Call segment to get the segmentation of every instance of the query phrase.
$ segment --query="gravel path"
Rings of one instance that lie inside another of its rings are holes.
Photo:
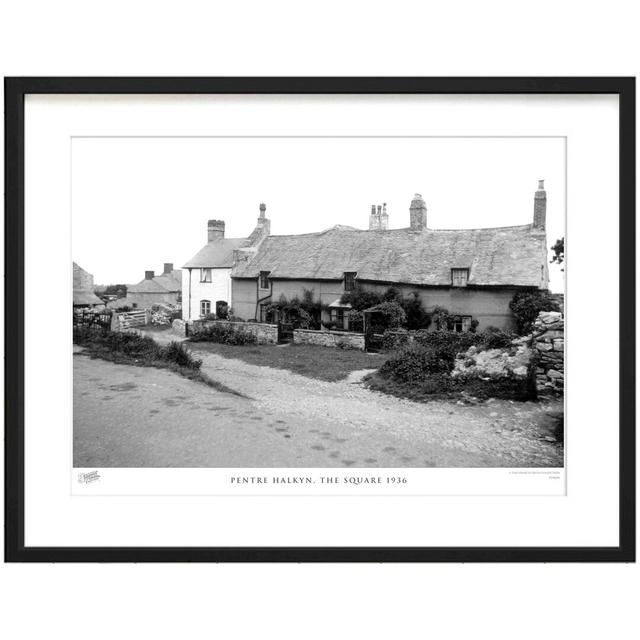
[[[78,355],[74,358],[74,466],[106,466],[303,467],[555,467],[563,465],[563,446],[545,440],[554,424],[548,413],[560,405],[495,401],[479,405],[459,405],[453,402],[416,403],[365,389],[359,381],[368,371],[353,372],[344,382],[324,382],[282,370],[256,366],[201,351],[194,347],[203,361],[203,372],[250,399],[219,392],[166,371],[118,365]]]

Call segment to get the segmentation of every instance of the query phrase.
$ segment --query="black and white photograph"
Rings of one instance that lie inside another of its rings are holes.
[[[71,139],[71,208],[73,297],[73,466],[80,469],[133,468],[560,468],[564,468],[565,290],[566,139],[561,136],[446,137],[412,136],[217,136],[210,137],[78,136]]]

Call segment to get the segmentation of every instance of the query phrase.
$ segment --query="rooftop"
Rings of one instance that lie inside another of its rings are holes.
[[[422,285],[451,285],[451,268],[469,268],[469,285],[497,286],[504,285],[538,287],[542,284],[541,270],[547,264],[546,235],[528,224],[521,226],[475,229],[440,230],[426,229],[417,231],[409,228],[405,229],[364,231],[338,225],[322,232],[299,235],[270,236],[265,239],[252,260],[238,264],[231,273],[234,278],[256,278],[261,271],[268,271],[273,278],[308,279],[342,279],[344,272],[356,272],[358,280],[364,280]]]

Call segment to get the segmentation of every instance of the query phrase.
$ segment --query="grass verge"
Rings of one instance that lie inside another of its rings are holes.
[[[113,363],[170,370],[190,380],[202,383],[219,391],[243,397],[248,397],[209,377],[200,370],[202,361],[194,357],[191,351],[182,343],[174,341],[166,345],[160,345],[153,338],[135,333],[125,333],[97,330],[84,327],[74,327],[73,336],[74,344],[81,346],[90,357],[105,360]]]
[[[237,346],[206,342],[193,343],[193,352],[213,353],[229,359],[237,359],[249,364],[287,370],[306,377],[326,381],[333,382],[345,379],[353,370],[378,369],[387,359],[387,355],[366,353],[358,350],[341,349],[309,345],[249,345]]]

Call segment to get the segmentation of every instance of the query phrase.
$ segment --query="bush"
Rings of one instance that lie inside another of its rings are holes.
[[[512,345],[512,341],[517,337],[516,334],[510,331],[504,331],[496,327],[489,326],[480,335],[483,342],[478,346],[484,349],[507,348]]]
[[[82,327],[74,327],[73,342],[78,345],[83,346],[93,355],[107,360],[131,362],[142,364],[153,365],[161,362],[173,364],[179,367],[199,371],[202,361],[194,358],[183,344],[175,341],[166,346],[162,346],[150,337],[134,333],[103,331]]]
[[[560,311],[560,307],[553,299],[548,291],[536,291],[532,292],[519,292],[515,294],[510,302],[509,306],[513,314],[517,332],[520,335],[525,335],[531,332],[533,324],[540,311]]]
[[[417,401],[428,401],[443,398],[483,399],[494,398],[523,401],[536,399],[535,383],[528,379],[504,378],[494,379],[470,378],[453,378],[446,374],[438,374],[428,375],[424,380],[417,383],[411,383],[384,377],[378,374],[374,374],[365,378],[366,387],[388,394]]]
[[[424,382],[430,375],[448,373],[453,366],[436,350],[419,344],[411,344],[399,350],[383,364],[380,370],[380,375],[399,381],[409,383],[417,383]]]
[[[236,346],[252,344],[257,344],[257,339],[255,335],[229,325],[212,325],[198,326],[196,325],[189,339],[192,342],[211,342],[231,345]]]

